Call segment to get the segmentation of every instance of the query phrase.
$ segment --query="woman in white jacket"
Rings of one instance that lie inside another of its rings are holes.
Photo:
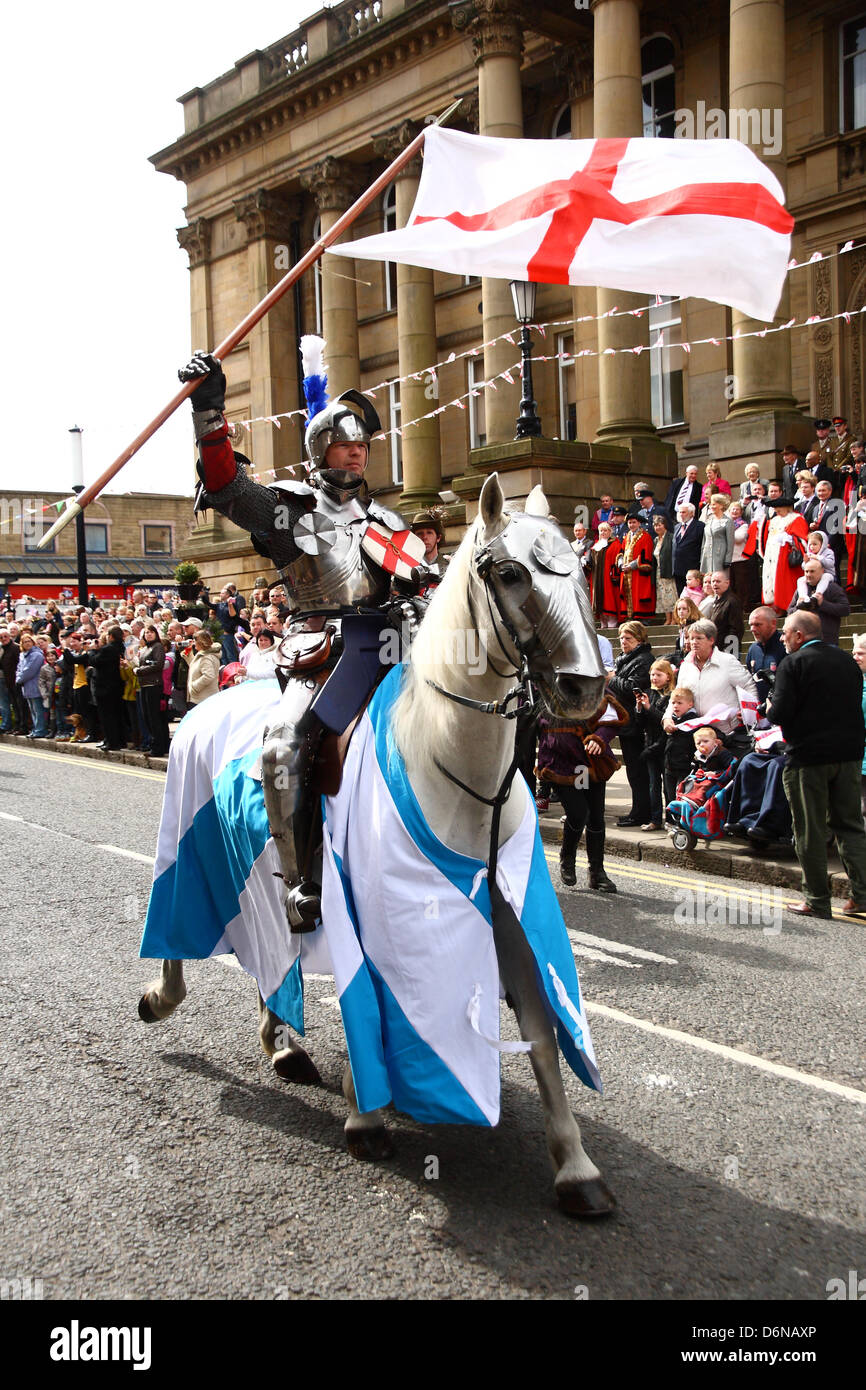
[[[195,633],[195,651],[189,663],[186,694],[188,709],[218,692],[219,671],[220,667],[219,656],[214,647],[213,638],[207,630],[202,629]]]
[[[246,665],[248,679],[264,679],[275,677],[277,655],[278,651],[273,634],[268,628],[264,628],[257,635],[255,640],[256,648]]]

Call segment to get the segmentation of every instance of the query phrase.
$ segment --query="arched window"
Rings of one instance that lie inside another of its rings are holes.
[[[570,104],[566,102],[557,112],[553,120],[551,128],[551,139],[572,139],[571,108]]]
[[[674,138],[675,111],[674,47],[670,39],[660,33],[643,41],[641,49],[643,114],[643,136]]]
[[[385,233],[397,230],[396,195],[395,185],[391,183],[382,199],[382,229]],[[395,310],[397,306],[397,277],[396,264],[391,262],[385,262],[383,266],[385,305],[387,311]]]

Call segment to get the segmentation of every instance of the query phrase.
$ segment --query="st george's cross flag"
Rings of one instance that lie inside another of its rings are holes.
[[[697,296],[734,307],[761,321],[773,320],[787,273],[793,220],[784,207],[784,193],[777,179],[748,146],[738,141],[635,138],[555,141],[489,138],[433,127],[426,134],[423,170],[415,205],[405,228],[330,248],[335,254],[413,264],[447,272],[555,284],[584,285],[679,296]]]

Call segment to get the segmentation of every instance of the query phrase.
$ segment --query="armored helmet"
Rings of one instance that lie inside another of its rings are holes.
[[[369,445],[371,439],[381,428],[379,417],[371,401],[358,390],[350,389],[313,416],[306,428],[305,437],[305,447],[313,471],[323,469],[327,449],[333,443],[357,443]]]

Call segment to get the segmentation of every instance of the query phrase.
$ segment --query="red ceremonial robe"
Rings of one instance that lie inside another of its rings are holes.
[[[620,584],[623,608],[628,617],[652,616],[655,612],[655,591],[653,581],[653,543],[648,533],[643,528],[638,532],[628,534],[624,540],[621,558],[622,568]],[[624,566],[635,559],[638,563],[638,569],[626,570]]]
[[[786,612],[796,588],[797,580],[802,574],[802,567],[793,568],[789,565],[787,553],[789,546],[783,546],[780,551],[778,561],[775,567],[772,602],[777,609]],[[785,531],[796,539],[793,543],[797,544],[801,554],[805,553],[805,544],[809,534],[808,523],[800,513],[790,513],[785,524]],[[772,539],[768,536],[768,545],[772,545]]]
[[[619,571],[615,563],[622,550],[622,542],[614,537],[602,551],[590,550],[593,563],[588,577],[594,614],[599,617],[603,614],[614,614],[618,623],[623,612],[619,583]]]

